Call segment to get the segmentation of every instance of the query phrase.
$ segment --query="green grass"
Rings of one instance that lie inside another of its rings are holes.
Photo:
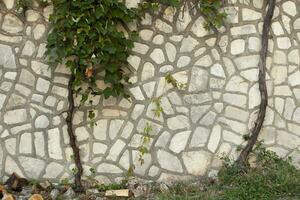
[[[277,200],[281,199],[283,200],[300,199],[300,171],[293,166],[290,159],[285,160],[278,157],[275,153],[268,151],[260,145],[258,145],[253,153],[256,158],[255,167],[249,167],[246,169],[242,170],[233,163],[226,160],[224,162],[224,166],[220,171],[218,175],[218,180],[213,184],[208,182],[191,186],[185,183],[178,183],[172,186],[168,193],[160,193],[156,195],[156,199],[161,200],[181,200],[188,199],[215,200]]]

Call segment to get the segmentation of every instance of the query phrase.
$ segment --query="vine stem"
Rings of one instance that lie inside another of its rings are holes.
[[[66,120],[67,126],[67,130],[69,137],[70,141],[70,145],[73,151],[74,156],[74,160],[77,170],[75,176],[75,186],[74,190],[79,193],[80,193],[84,192],[84,188],[82,184],[81,178],[83,173],[83,169],[80,154],[80,150],[76,143],[76,135],[74,134],[73,125],[73,118],[75,110],[74,101],[74,94],[73,85],[75,78],[75,77],[72,73],[68,84],[68,99],[69,105],[68,107]]]
[[[249,155],[257,141],[260,132],[264,121],[265,120],[266,110],[268,103],[268,96],[266,82],[266,61],[268,50],[268,41],[271,24],[276,2],[276,0],[268,0],[267,4],[268,8],[267,12],[264,18],[264,22],[263,27],[261,43],[262,44],[262,48],[260,53],[259,72],[258,78],[261,101],[258,114],[252,130],[252,133],[245,147],[241,152],[236,162],[239,166],[243,168],[246,166],[248,159]]]

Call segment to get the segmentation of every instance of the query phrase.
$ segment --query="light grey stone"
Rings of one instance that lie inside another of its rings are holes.
[[[214,75],[218,77],[225,78],[225,73],[222,66],[221,65],[217,63],[218,64],[214,64],[211,68],[210,71],[212,75]]]
[[[293,22],[294,29],[299,30],[300,28],[300,18],[297,18],[294,22],[294,24]]]
[[[166,147],[169,141],[171,136],[169,132],[166,131],[162,133],[157,140],[156,144],[154,145],[157,147]]]
[[[225,19],[227,23],[238,23],[239,21],[239,7],[227,6],[229,7],[224,7],[224,10],[227,15],[227,17]]]
[[[227,106],[225,109],[225,113],[224,113],[226,117],[240,121],[245,122],[248,120],[249,114],[246,110],[245,112],[244,109],[242,109],[230,106]]]
[[[130,165],[130,163],[129,158],[130,160],[129,156],[129,152],[130,151],[126,150],[121,157],[119,161],[119,164],[125,169],[129,169]]]
[[[20,83],[23,83],[30,86],[34,86],[35,82],[35,78],[33,74],[29,71],[26,69],[22,69],[19,80]]]
[[[182,156],[184,164],[189,174],[191,174],[197,176],[203,176],[206,172],[211,161],[211,154],[205,151],[201,150],[202,151],[194,151],[184,152]]]
[[[97,172],[100,173],[106,173],[108,172],[114,174],[120,174],[124,172],[118,167],[112,164],[107,163],[104,163],[100,164],[97,168]]]
[[[155,166],[151,166],[149,170],[149,171],[148,175],[152,177],[153,177],[157,176],[159,172],[159,168]]]
[[[247,70],[243,70],[240,74],[242,77],[250,81],[251,82],[256,82],[258,80],[258,76],[259,70],[257,69],[249,69]]]
[[[242,54],[245,50],[245,41],[242,39],[237,39],[231,42],[231,54],[234,55]]]
[[[135,150],[132,151],[132,158],[134,167],[135,165],[134,173],[140,175],[145,175],[146,171],[150,166],[151,164],[152,158],[151,154],[147,154],[143,155],[144,164],[143,162],[142,166],[139,159],[140,159],[140,152]]]
[[[291,46],[291,42],[289,38],[287,37],[278,37],[277,40],[277,44],[279,49],[289,49]]]
[[[48,96],[45,101],[45,104],[51,107],[55,107],[53,106],[56,104],[57,100],[56,98],[52,96]]]
[[[219,125],[215,125],[212,129],[212,131],[210,135],[210,138],[208,142],[207,147],[212,153],[215,153],[219,145],[219,144],[221,137],[221,126]]]
[[[300,71],[297,71],[295,72],[288,77],[288,81],[291,86],[296,86],[300,85]]]
[[[144,81],[149,79],[153,77],[154,77],[155,72],[155,68],[154,68],[153,64],[152,64],[149,62],[148,62],[144,64],[143,69],[141,76],[141,80]]]
[[[8,36],[0,33],[0,41],[3,41],[9,43],[20,43],[22,41],[22,37],[20,36]]]
[[[217,114],[211,111],[209,111],[209,112],[205,114],[203,118],[201,119],[199,123],[203,125],[209,126],[213,124],[215,121]]]
[[[9,13],[5,15],[3,20],[2,29],[7,32],[13,34],[18,33],[22,31],[24,27],[23,22],[15,15],[11,13]]]
[[[152,42],[155,44],[160,45],[164,43],[164,39],[163,35],[159,34],[160,35],[157,35],[154,37]]]
[[[283,96],[291,96],[292,94],[292,92],[289,86],[285,85],[280,85],[282,86],[276,86],[274,89],[274,95]]]
[[[276,64],[287,64],[287,57],[285,53],[283,51],[275,50],[275,52],[273,58],[273,62]]]
[[[38,40],[42,38],[45,33],[46,29],[45,25],[41,24],[38,24],[33,30],[33,35],[35,40]]]
[[[143,18],[142,16],[141,24],[144,25],[152,25],[152,16],[148,13],[147,12]]]
[[[194,50],[195,48],[199,43],[197,40],[190,36],[187,37],[182,40],[182,43],[180,48],[180,52],[190,52]]]
[[[16,68],[15,58],[13,53],[11,47],[6,45],[0,44],[0,66],[1,64],[4,68],[8,68],[12,69]]]
[[[6,108],[12,109],[13,108],[20,106],[24,106],[26,103],[26,99],[25,99],[19,95],[15,94],[11,94],[9,99],[8,100],[7,105],[6,103]]]
[[[100,143],[96,142],[98,143],[94,143],[93,146],[93,153],[96,154],[105,154],[105,153],[107,149],[107,145]]]
[[[208,72],[198,67],[193,67],[192,70],[191,75],[191,79],[189,87],[189,92],[194,92],[205,91],[207,89],[208,85]]]
[[[185,67],[190,64],[191,60],[192,59],[188,56],[182,56],[178,59],[177,63],[177,67],[178,67],[180,68]]]
[[[6,98],[6,95],[0,93],[0,109],[2,109]]]
[[[296,122],[300,122],[300,107],[298,107],[295,111],[293,115],[293,120]]]
[[[125,142],[119,139],[120,140],[118,140],[114,143],[110,149],[109,153],[107,157],[108,160],[111,160],[116,161],[119,156],[121,152],[125,146],[126,145]]]
[[[154,91],[156,83],[157,82],[152,81],[154,82],[150,82],[143,85],[143,89],[146,94],[147,97],[150,98],[153,96]]]
[[[4,115],[4,123],[9,124],[16,124],[25,122],[27,119],[27,114],[25,109],[14,109],[16,110],[7,111]]]
[[[180,160],[174,155],[166,151],[162,150],[158,150],[157,152],[157,156],[158,162],[162,168],[170,171],[179,172],[183,172],[182,166]]]
[[[40,58],[44,57],[46,50],[46,43],[42,43],[42,45],[41,43],[38,49],[38,52],[36,57],[39,58]]]
[[[33,22],[37,21],[40,17],[40,16],[39,12],[38,12],[34,10],[26,10],[25,15],[26,21],[29,22]]]
[[[237,26],[230,29],[231,33],[233,36],[244,35],[252,34],[257,32],[257,31],[254,25],[249,25],[251,24],[247,25]]]
[[[32,69],[36,74],[51,78],[51,71],[48,65],[45,64],[37,61],[32,61],[31,63],[31,67]]]
[[[272,29],[274,34],[278,36],[281,35],[285,34],[284,33],[284,31],[280,23],[281,22],[275,21],[277,22],[273,22],[272,25]]]
[[[250,55],[252,56],[247,56],[239,57],[235,59],[234,60],[234,61],[237,66],[237,68],[242,70],[243,69],[253,68],[258,66],[259,60],[259,55]]]
[[[196,147],[204,147],[207,141],[208,141],[210,130],[206,128],[200,126],[198,127],[194,130],[190,144],[190,146],[191,148]]]
[[[288,54],[288,61],[292,63],[297,65],[298,63],[299,65],[300,59],[299,50],[297,49],[293,50]]]
[[[11,80],[15,80],[15,79],[17,75],[17,73],[15,72],[7,72],[4,74],[4,78],[10,79]]]
[[[16,153],[16,138],[12,138],[5,140],[5,147],[8,153],[12,155],[15,155]],[[2,163],[2,158],[3,154],[1,154],[2,152],[2,148],[0,147],[0,160]]]
[[[130,65],[136,70],[138,70],[141,60],[141,58],[137,56],[131,56],[133,55],[129,56],[127,60]]]
[[[24,171],[28,178],[34,179],[38,179],[39,178],[41,174],[44,169],[45,165],[45,161],[41,160],[36,158],[28,157],[21,156],[19,159],[21,165],[24,169]]]
[[[249,84],[242,78],[239,76],[234,76],[229,80],[228,81],[228,82],[225,89],[227,90],[225,91],[234,92],[247,93]]]
[[[56,128],[48,130],[48,149],[49,157],[55,159],[59,160],[63,158],[62,155],[61,143],[61,139],[60,132],[58,128]]]
[[[19,147],[19,152],[22,154],[31,154],[32,152],[32,138],[31,133],[25,133],[21,135]]]
[[[274,80],[274,84],[277,85],[281,84],[285,82],[287,78],[287,68],[284,66],[274,66],[271,71],[271,75]]]
[[[242,11],[242,17],[244,21],[248,21],[257,20],[262,18],[262,14],[258,12],[251,9],[245,8]]]
[[[172,43],[168,42],[167,42],[165,46],[165,48],[167,51],[166,50],[167,56],[170,62],[174,62],[176,57],[177,52],[176,48]]]
[[[183,37],[183,35],[174,35],[170,37],[170,40],[174,42],[178,42],[182,41]]]
[[[223,95],[223,99],[226,103],[240,107],[245,108],[247,101],[247,100],[246,96],[237,94],[229,93],[227,93]]]
[[[230,131],[224,130],[223,131],[223,139],[228,142],[238,145],[242,144],[243,140],[242,136],[236,134]]]
[[[287,98],[285,102],[284,111],[284,115],[283,113],[284,118],[289,119],[287,120],[291,120],[292,118],[292,114],[294,111],[294,110],[296,107],[294,99],[290,98]]]
[[[284,12],[289,15],[294,16],[297,14],[297,9],[295,3],[292,1],[287,1],[283,3],[282,6]]]
[[[186,116],[182,115],[177,115],[177,116],[167,119],[167,123],[168,127],[172,130],[184,129],[189,128],[190,124],[189,125],[189,120]]]
[[[259,135],[259,140],[263,140],[265,145],[270,145],[275,143],[276,134],[274,133],[276,133],[276,129],[272,127],[264,127],[263,129],[262,127],[261,133]]]
[[[43,93],[47,93],[49,89],[50,85],[50,81],[48,81],[42,78],[38,78],[36,86],[36,90]]]
[[[205,19],[203,17],[199,17],[194,23],[192,27],[191,28],[191,32],[196,35],[196,36],[200,38],[201,37],[203,37],[209,34],[209,32],[204,28],[203,24],[205,23]]]
[[[37,132],[33,134],[35,135],[34,140],[35,151],[38,156],[44,157],[45,155],[45,137],[43,132]]]
[[[153,121],[152,121],[145,119],[141,119],[138,123],[137,128],[136,128],[138,132],[139,133],[144,134],[144,128],[145,128],[147,124],[151,124],[152,128],[152,129],[149,133],[150,136],[155,136],[159,134],[162,128],[162,126],[160,124],[156,123]]]
[[[14,160],[9,156],[7,156],[5,161],[5,165],[4,169],[7,174],[17,173],[19,176],[24,177],[25,177],[19,166],[17,164],[15,160]]]
[[[135,105],[135,106],[132,112],[131,118],[135,120],[139,117],[140,117],[140,116],[144,110],[145,106],[140,104],[139,104]]]
[[[293,149],[298,147],[300,144],[300,137],[292,134],[290,134],[284,131],[278,130],[277,131],[276,130],[277,134],[276,140],[278,144],[289,149]]]
[[[125,125],[123,130],[121,134],[122,137],[126,139],[130,137],[133,131],[134,126],[133,123],[132,124],[129,120],[126,125]]]
[[[141,30],[139,33],[140,37],[144,40],[146,41],[150,41],[153,35],[153,31],[152,30],[144,29],[145,30]]]
[[[3,2],[5,5],[7,9],[12,9],[14,5],[14,2],[16,1],[12,0],[3,0]]]
[[[182,13],[182,15],[178,16],[176,23],[176,27],[179,33],[180,32],[181,32],[185,30],[190,23],[192,19],[191,18],[190,13],[188,9],[185,9],[185,6],[182,6],[180,9]]]
[[[163,64],[161,63],[165,62],[165,57],[163,51],[161,49],[155,48],[157,49],[154,49],[150,55],[151,59],[157,64]]]
[[[159,19],[158,18],[155,22],[155,27],[159,30],[166,33],[171,33],[173,30],[172,26],[163,21]]]
[[[35,121],[35,128],[47,128],[49,125],[49,120],[45,115],[41,115],[37,117]]]
[[[253,0],[253,4],[255,8],[262,8],[263,4],[263,2],[259,0]]]
[[[184,101],[185,103],[194,105],[195,103],[195,105],[200,104],[211,101],[211,99],[212,99],[210,94],[208,93],[199,93],[201,94],[197,94],[185,95],[184,97]]]
[[[164,97],[162,98],[161,99],[161,107],[163,108],[163,112],[167,115],[171,115],[174,114],[174,111],[170,102],[168,99],[169,98]]]
[[[206,55],[202,57],[196,61],[195,65],[197,66],[204,67],[208,67],[212,65],[213,63],[211,57],[212,56]]]
[[[54,179],[58,177],[62,172],[64,168],[64,166],[60,164],[55,162],[52,162],[46,166],[45,173],[43,177],[43,178],[50,179]]]
[[[79,127],[75,129],[76,140],[77,139],[80,143],[80,141],[84,141],[88,139],[90,134],[89,133],[87,129],[85,128],[87,127]]]
[[[171,148],[169,149],[175,153],[179,153],[182,152],[185,148],[187,144],[189,137],[191,133],[191,131],[186,131],[182,132],[175,134],[171,140],[169,148]]]
[[[125,3],[126,7],[129,8],[137,8],[139,3],[140,3],[140,0],[126,0]]]
[[[110,139],[112,139],[113,141],[114,137],[115,139],[120,130],[124,122],[124,120],[120,120],[116,119],[114,121],[113,119],[110,123],[109,130],[109,135]]]

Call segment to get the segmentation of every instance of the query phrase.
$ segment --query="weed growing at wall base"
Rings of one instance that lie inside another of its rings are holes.
[[[260,144],[258,144],[253,153],[256,159],[253,166],[242,171],[234,162],[225,159],[224,165],[218,175],[218,180],[214,183],[208,181],[204,184],[199,185],[181,184],[178,183],[171,187],[169,192],[157,195],[157,199],[164,200],[176,199],[180,200],[185,199],[219,200],[277,200],[282,199],[289,200],[294,199],[292,200],[300,199],[300,170],[295,168],[291,163],[291,159],[280,159],[274,152],[268,151]]]

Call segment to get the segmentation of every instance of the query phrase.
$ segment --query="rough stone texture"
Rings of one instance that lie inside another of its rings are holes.
[[[265,13],[264,5],[261,0],[252,1],[234,1],[234,7],[229,6],[224,9],[228,14],[225,25],[220,30],[219,37],[203,28],[204,19],[186,12],[184,16],[180,15],[173,16],[169,8],[159,16],[146,15],[138,29],[140,36],[128,61],[135,71],[131,79],[133,83],[128,89],[132,94],[131,101],[112,98],[105,100],[98,98],[93,102],[97,109],[96,127],[89,127],[86,118],[89,108],[83,106],[77,111],[73,120],[76,134],[78,139],[86,175],[91,167],[96,169],[96,175],[110,182],[116,181],[123,176],[131,165],[135,165],[135,173],[141,177],[153,180],[177,180],[200,175],[207,175],[213,170],[217,170],[220,166],[215,158],[223,153],[233,158],[237,155],[235,150],[243,141],[242,136],[250,131],[260,102],[257,80],[262,19]],[[64,69],[64,65],[60,65],[54,70],[47,65],[45,60],[46,40],[49,29],[48,19],[53,7],[49,6],[43,9],[36,8],[26,11],[23,21],[14,12],[15,5],[13,0],[4,0],[0,8],[0,176],[4,181],[13,171],[28,178],[39,179],[50,179],[57,182],[64,177],[72,176],[71,169],[74,168],[64,116],[59,114],[65,110],[68,104],[67,99],[68,70]],[[282,157],[290,156],[299,158],[300,138],[300,57],[299,53],[300,33],[300,16],[296,1],[285,0],[277,2],[277,11],[272,23],[272,33],[267,62],[267,81],[269,96],[269,102],[266,118],[260,138],[265,140],[265,145]],[[144,155],[144,165],[140,165],[138,148],[142,145],[144,130],[146,123],[152,124],[149,143],[150,153]],[[160,118],[154,118],[152,99],[162,95],[161,102],[164,111]],[[186,84],[185,88],[178,90],[166,82],[164,77],[169,73],[181,83]],[[135,0],[127,0],[127,5],[134,8],[139,1]],[[300,167],[299,159],[293,163]]]

